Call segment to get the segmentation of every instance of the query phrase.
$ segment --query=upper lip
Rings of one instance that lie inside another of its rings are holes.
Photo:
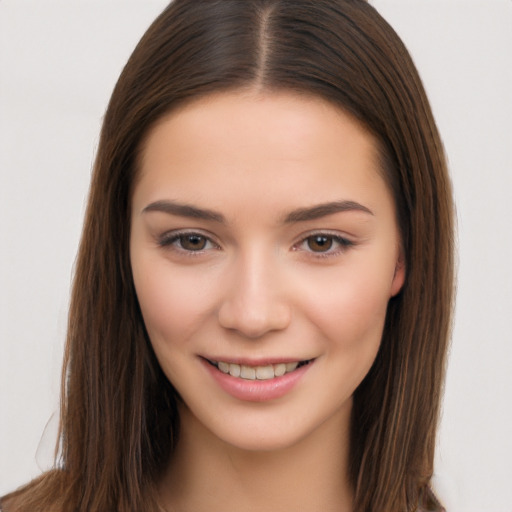
[[[304,362],[311,360],[315,358],[279,357],[251,358],[249,358],[226,356],[202,356],[204,359],[214,363],[223,362],[234,364],[250,366],[264,366],[283,363]]]

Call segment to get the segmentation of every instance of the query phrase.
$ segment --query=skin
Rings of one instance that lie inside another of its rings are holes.
[[[347,478],[349,427],[353,393],[370,368],[379,349],[388,301],[399,292],[405,277],[393,200],[380,172],[375,140],[355,119],[321,99],[286,93],[241,91],[218,94],[191,103],[163,118],[149,134],[142,151],[139,179],[134,190],[132,206],[131,259],[136,291],[151,342],[163,370],[184,400],[180,407],[182,431],[177,450],[160,485],[161,503],[168,509],[203,511],[302,510],[351,510],[352,494]],[[261,401],[242,400],[220,388],[205,360],[259,362],[312,360],[290,391],[279,398]],[[169,204],[188,205],[214,213],[208,218],[195,218]],[[314,206],[344,202],[345,210],[303,213]]]

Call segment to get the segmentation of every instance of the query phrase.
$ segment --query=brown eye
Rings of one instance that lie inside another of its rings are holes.
[[[182,249],[189,251],[200,251],[205,249],[207,245],[208,241],[205,237],[197,234],[184,234],[179,236],[179,243]]]
[[[333,245],[333,238],[329,236],[321,235],[317,235],[308,237],[307,241],[307,245],[310,250],[314,252],[325,252],[331,249]]]

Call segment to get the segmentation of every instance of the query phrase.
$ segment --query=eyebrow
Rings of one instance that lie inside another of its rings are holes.
[[[374,215],[372,211],[365,206],[354,201],[343,200],[341,201],[327,202],[310,207],[300,208],[292,211],[284,217],[284,223],[289,224],[314,220],[338,213],[354,211]],[[160,200],[150,204],[143,209],[141,213],[154,212],[160,212],[190,218],[217,222],[222,224],[226,223],[225,217],[221,214],[212,210],[200,208],[191,205],[168,200]]]
[[[374,215],[372,211],[365,206],[354,201],[343,200],[341,201],[335,201],[304,208],[300,208],[287,214],[284,220],[285,223],[294,223],[314,220],[337,213],[353,211],[367,213],[365,214]]]
[[[220,223],[225,223],[225,219],[223,215],[212,210],[200,208],[190,205],[167,200],[162,200],[151,203],[142,210],[142,213],[153,212],[161,212],[178,216],[204,220],[213,221]]]

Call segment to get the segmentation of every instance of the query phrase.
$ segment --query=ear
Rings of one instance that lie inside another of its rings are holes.
[[[405,281],[406,273],[406,269],[404,252],[402,248],[400,248],[399,251],[396,264],[393,278],[391,288],[391,297],[395,296],[399,293],[402,288]]]

